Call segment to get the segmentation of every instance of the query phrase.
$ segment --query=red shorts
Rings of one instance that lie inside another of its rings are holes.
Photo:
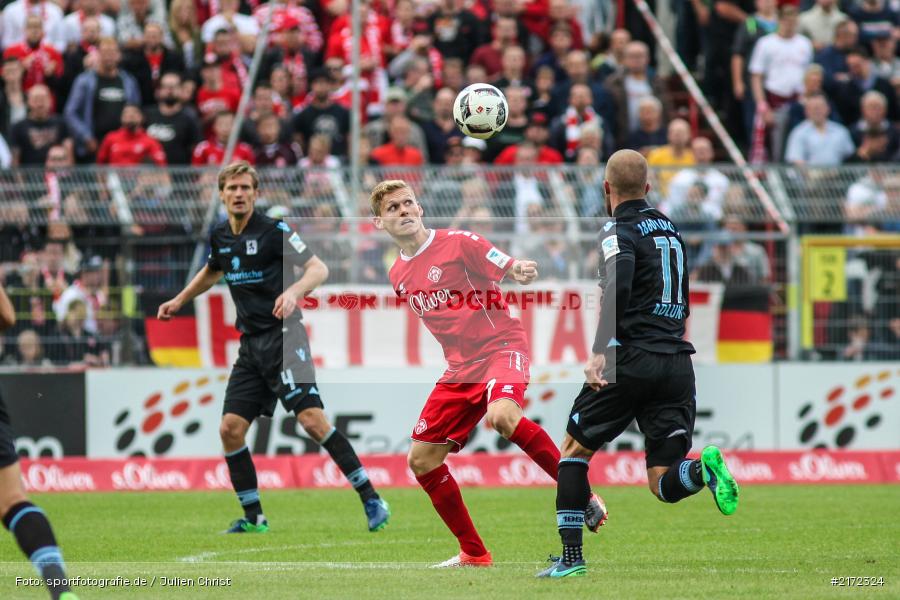
[[[502,351],[488,358],[456,370],[448,369],[438,382],[427,400],[413,431],[411,439],[419,442],[435,444],[455,443],[456,447],[452,451],[457,452],[465,445],[471,432],[486,414],[488,404],[500,399],[510,399],[524,407],[524,396],[530,377],[528,355],[514,351]]]

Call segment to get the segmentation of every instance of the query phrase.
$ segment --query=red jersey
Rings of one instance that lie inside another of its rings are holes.
[[[25,69],[22,85],[23,91],[27,91],[36,84],[46,84],[47,76],[44,67],[52,62],[53,66],[52,77],[62,77],[64,69],[63,56],[52,46],[43,42],[36,48],[32,48],[25,42],[8,47],[3,53],[3,59],[15,58],[21,63],[31,56],[31,61],[29,67]]]
[[[164,150],[160,143],[140,128],[132,133],[123,127],[107,134],[104,138],[98,151],[96,162],[100,164],[106,164],[118,166],[131,166],[144,164],[145,159],[149,159],[159,166],[167,166],[167,159]]]
[[[196,103],[200,115],[204,120],[211,117],[217,113],[224,111],[236,113],[238,109],[241,95],[240,89],[234,88],[224,88],[214,91],[204,87],[200,87],[197,92]]]
[[[207,165],[220,166],[224,157],[226,148],[225,145],[219,143],[212,138],[200,142],[193,151],[191,164],[195,166],[203,166]],[[251,164],[255,164],[255,154],[252,148],[244,142],[238,142],[233,152],[232,161],[237,161],[244,160]]]
[[[505,350],[528,353],[527,337],[519,320],[512,317],[498,285],[514,260],[481,236],[467,231],[433,229],[427,240],[412,258],[400,253],[388,275],[396,294],[406,302],[442,346],[445,358],[451,366],[464,365]]]

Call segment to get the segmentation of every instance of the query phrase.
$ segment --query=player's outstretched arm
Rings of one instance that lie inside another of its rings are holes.
[[[211,269],[208,265],[204,265],[203,267],[186,287],[173,299],[166,302],[159,307],[157,318],[160,320],[167,321],[172,317],[188,302],[192,300],[197,296],[209,290],[221,277],[221,272]]]
[[[538,277],[537,262],[526,259],[520,260],[515,260],[507,271],[507,275],[522,285],[527,285],[533,282]]]
[[[276,300],[272,315],[279,319],[284,319],[290,316],[296,308],[297,302],[313,291],[327,280],[329,273],[327,265],[314,255],[303,265],[304,273],[302,277],[288,288]]]
[[[14,308],[2,285],[0,285],[0,331],[6,330],[14,325],[16,320]]]

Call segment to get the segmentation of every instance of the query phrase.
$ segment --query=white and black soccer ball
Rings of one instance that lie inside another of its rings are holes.
[[[483,140],[491,138],[502,130],[506,124],[508,115],[508,105],[504,94],[497,88],[489,84],[480,83],[470,85],[461,91],[456,98],[453,108],[454,121],[461,132],[467,136]]]

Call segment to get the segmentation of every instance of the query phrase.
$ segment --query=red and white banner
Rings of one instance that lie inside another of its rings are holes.
[[[28,492],[91,491],[171,491],[230,490],[231,486],[226,465],[222,459],[122,459],[106,460],[75,458],[65,458],[56,460],[21,461],[24,484]],[[900,483],[900,451],[877,452],[827,451],[793,452],[745,452],[726,452],[726,459],[733,474],[741,484],[803,484]],[[526,487],[553,484],[553,480],[525,455],[456,455],[448,458],[448,466],[460,485],[494,487]],[[261,489],[313,488],[340,488],[349,486],[343,475],[326,454],[296,456],[254,457]],[[592,461],[589,475],[593,486],[627,485],[646,485],[646,472],[643,454],[637,452],[597,453]],[[371,480],[376,487],[413,487],[417,485],[403,455],[370,455],[362,458]]]

